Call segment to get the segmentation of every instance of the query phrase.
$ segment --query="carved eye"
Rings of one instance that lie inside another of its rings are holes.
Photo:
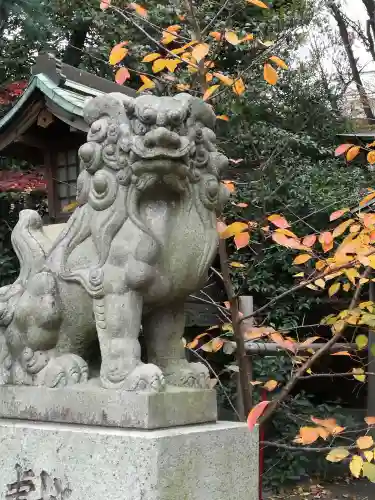
[[[133,126],[133,130],[136,135],[145,135],[145,134],[147,131],[147,127],[141,121],[136,119],[137,120],[134,120],[132,124]]]
[[[148,125],[152,125],[152,124],[156,123],[157,116],[155,110],[149,107],[144,107],[138,114],[140,120],[144,123]]]
[[[182,117],[180,111],[174,110],[176,111],[171,111],[168,116],[168,121],[170,125],[175,127],[179,125],[181,123],[182,119]]]

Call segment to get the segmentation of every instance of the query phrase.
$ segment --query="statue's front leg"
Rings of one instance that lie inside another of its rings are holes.
[[[162,371],[155,365],[141,363],[141,353],[139,339],[143,302],[141,295],[133,291],[129,291],[124,294],[107,294],[103,299],[94,299],[94,307],[95,317],[102,358],[100,377],[102,385],[109,389],[119,389],[127,391],[160,391],[164,389],[164,377]]]
[[[161,368],[166,378],[167,384],[186,387],[192,387],[205,388],[209,387],[209,372],[206,366],[202,363],[190,363],[186,360],[185,353],[185,349],[182,340],[185,324],[184,303],[172,304],[164,308],[160,308],[154,311],[145,318],[143,324],[148,360]]]

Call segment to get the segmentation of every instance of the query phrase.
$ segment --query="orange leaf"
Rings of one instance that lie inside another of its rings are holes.
[[[307,247],[312,247],[315,243],[317,238],[315,234],[311,234],[303,238],[302,243],[304,245]]]
[[[304,264],[305,263],[312,258],[310,254],[302,254],[300,255],[299,255],[294,259],[293,264],[298,265]]]
[[[310,250],[309,248],[304,246],[297,240],[293,238],[289,238],[283,234],[282,234],[275,232],[271,236],[273,240],[274,241],[278,244],[285,247],[290,248],[309,251]]]
[[[347,351],[341,351],[331,354],[333,356],[347,356],[351,357],[351,354]]]
[[[210,32],[209,35],[210,36],[214,38],[215,40],[220,41],[222,36],[223,35],[219,32]]]
[[[270,380],[266,382],[263,387],[268,391],[271,392],[275,390],[278,385],[278,382],[275,380]]]
[[[115,76],[115,80],[117,84],[122,85],[124,82],[130,78],[130,74],[128,69],[124,67],[122,67],[117,71]]]
[[[111,65],[115,65],[122,61],[126,56],[128,52],[128,49],[124,46],[129,43],[126,41],[127,42],[122,42],[114,46],[111,51],[109,58],[109,62]]]
[[[208,100],[212,95],[219,87],[219,85],[214,85],[210,87],[205,91],[205,92],[203,96],[203,100]]]
[[[178,31],[182,29],[180,25],[172,25],[170,26],[165,30],[173,33]]]
[[[240,42],[240,41],[236,33],[232,31],[227,31],[225,34],[225,38],[230,44],[235,45],[239,44]]]
[[[232,88],[233,92],[237,95],[241,95],[245,92],[246,88],[242,78],[237,78]]]
[[[245,247],[249,244],[250,240],[250,236],[249,232],[245,232],[235,236],[234,240],[237,250],[238,250]]]
[[[292,341],[284,339],[282,335],[280,333],[276,332],[270,335],[271,340],[275,343],[277,344],[284,349],[287,349],[293,352],[297,351],[296,350],[296,347]]]
[[[147,10],[143,7],[136,3],[131,3],[127,6],[132,9],[136,12],[136,13],[142,17],[147,17]]]
[[[337,226],[334,230],[332,234],[333,238],[335,238],[342,235],[350,225],[353,221],[353,219],[349,219],[349,220],[343,222]]]
[[[230,119],[227,115],[217,115],[216,118],[220,120],[227,121],[231,120]]]
[[[366,204],[374,198],[375,198],[375,190],[367,195],[360,201],[359,205],[362,206],[366,205]]]
[[[227,187],[227,188],[232,194],[235,190],[235,186],[233,182],[228,180],[223,180],[222,183],[223,184]]]
[[[228,86],[230,86],[234,84],[234,80],[231,78],[227,76],[220,73],[214,73],[214,76],[220,80],[223,83]]]
[[[270,56],[272,57],[268,58],[276,64],[283,69],[287,70],[288,68],[287,64],[280,58],[277,56]]]
[[[253,430],[258,420],[262,415],[266,409],[270,402],[271,401],[262,401],[259,403],[254,407],[253,407],[248,416],[247,420],[247,424],[250,430]]]
[[[367,161],[371,164],[375,164],[375,151],[370,151],[367,156]]]
[[[207,54],[208,54],[210,46],[206,43],[202,43],[195,46],[192,52],[192,55],[197,62],[201,61]]]
[[[335,157],[340,156],[348,151],[348,149],[352,147],[354,145],[352,144],[342,144],[336,148],[335,153]]]
[[[309,445],[315,442],[320,437],[320,433],[319,428],[315,427],[309,427],[305,426],[307,427],[302,427],[299,432],[299,442],[304,445]]]
[[[276,84],[278,80],[278,76],[277,72],[270,64],[266,63],[264,66],[264,77],[265,81],[271,85],[276,85]]]
[[[220,234],[221,239],[225,239],[229,238],[233,236],[236,236],[240,234],[244,231],[248,229],[248,224],[240,222],[235,222],[226,227],[226,229],[222,232]]]
[[[248,204],[243,202],[241,202],[234,205],[241,208],[245,208],[248,207]]]
[[[375,425],[375,417],[371,417],[371,416],[369,417],[365,417],[365,422],[369,425]]]
[[[252,41],[254,39],[254,35],[252,34],[248,34],[244,36],[240,41],[241,43],[247,41]]]
[[[268,9],[270,7],[262,1],[260,0],[245,0],[249,3],[262,8]]]
[[[161,57],[159,53],[152,53],[147,55],[143,58],[142,62],[152,62],[156,59],[160,58]]]
[[[286,229],[290,227],[290,226],[286,219],[280,215],[278,214],[272,214],[274,215],[270,215],[267,219],[271,222],[277,227],[282,229]]]
[[[178,84],[177,83],[176,88],[179,90],[183,92],[190,89],[190,85],[188,84]]]
[[[176,35],[171,33],[167,31],[163,31],[163,36],[161,40],[161,43],[165,45],[167,45],[169,44],[177,38],[177,36]]]
[[[333,221],[339,218],[350,210],[349,208],[345,208],[334,212],[330,215],[330,221]]]
[[[305,341],[300,344],[299,348],[306,348],[310,346],[312,344],[317,340],[321,338],[322,337],[316,336],[309,338],[305,340]]]
[[[102,0],[100,4],[100,9],[104,11],[105,10],[110,7],[111,1],[112,0]]]
[[[374,442],[372,437],[370,436],[362,436],[357,439],[357,444],[358,448],[362,450],[367,449],[373,446]]]
[[[359,153],[361,149],[359,146],[354,146],[349,149],[346,155],[347,162],[348,161],[352,161]]]

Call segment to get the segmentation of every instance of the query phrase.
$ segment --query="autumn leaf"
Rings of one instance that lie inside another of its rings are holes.
[[[278,80],[278,76],[277,72],[270,64],[266,63],[264,66],[264,77],[265,81],[271,85],[276,85],[276,84]]]
[[[374,445],[374,441],[372,437],[370,436],[361,436],[363,437],[359,437],[356,442],[359,449],[362,450],[368,449]]]
[[[336,238],[342,235],[353,222],[353,219],[348,219],[350,220],[345,221],[340,224],[333,230],[332,237],[335,238]]]
[[[216,118],[220,120],[227,121],[231,120],[230,119],[227,115],[217,115]]]
[[[115,82],[120,85],[122,85],[126,80],[130,79],[130,74],[128,69],[124,67],[121,67],[116,73],[115,78]]]
[[[349,452],[347,449],[340,447],[341,448],[336,448],[332,449],[326,457],[327,460],[334,463],[340,462],[349,456]]]
[[[348,151],[353,145],[354,144],[342,144],[336,148],[335,153],[335,157],[340,156]]]
[[[355,342],[358,348],[358,350],[363,350],[368,344],[368,337],[365,335],[361,334],[356,337]]]
[[[243,94],[245,92],[246,88],[244,82],[242,78],[237,78],[232,88],[233,92],[237,95],[239,96]]]
[[[220,41],[222,37],[222,33],[218,32],[210,32],[209,35],[210,36],[215,39],[215,40]]]
[[[170,26],[165,30],[170,32],[173,33],[174,33],[181,30],[183,28],[179,25],[172,25]]]
[[[110,53],[109,60],[109,64],[114,65],[118,64],[120,62],[125,58],[128,53],[128,49],[124,46],[128,44],[127,40],[126,42],[122,42],[118,44],[113,47]]]
[[[233,45],[236,45],[240,43],[240,41],[236,33],[232,31],[228,31],[226,32],[225,33],[225,38],[228,42],[229,43]]]
[[[181,64],[181,61],[178,59],[166,59],[165,62],[165,66],[170,72],[174,73],[174,72],[179,64]]]
[[[351,357],[351,354],[347,351],[341,351],[331,354],[333,356],[347,356]]]
[[[334,221],[336,220],[346,213],[351,209],[348,208],[343,208],[345,209],[338,210],[334,212],[330,215],[330,221]]]
[[[260,0],[245,0],[249,3],[256,6],[267,9],[270,7],[262,1]]]
[[[223,185],[225,185],[229,192],[233,193],[235,190],[235,186],[233,182],[234,181],[224,180],[222,181],[221,181]]]
[[[302,243],[304,246],[308,247],[312,247],[315,243],[317,239],[317,237],[314,233],[303,238]]]
[[[155,87],[155,84],[151,79],[144,75],[140,75],[141,81],[142,79],[143,84],[137,91],[137,92],[141,92],[148,89],[151,89]]]
[[[316,336],[309,338],[305,340],[305,341],[300,344],[300,349],[308,348],[311,345],[317,340],[321,338],[322,337]]]
[[[208,100],[212,95],[219,87],[219,85],[214,85],[210,87],[205,91],[205,92],[203,96],[203,100]]]
[[[371,164],[375,164],[375,151],[370,151],[367,156],[367,161]]]
[[[192,52],[192,55],[197,62],[199,62],[208,54],[209,50],[209,45],[205,43],[202,43],[195,46]]]
[[[368,202],[375,198],[375,190],[367,195],[360,201],[359,205],[362,206],[366,205]]]
[[[308,254],[300,254],[302,255],[298,255],[293,261],[293,264],[298,265],[304,264],[305,263],[309,260],[310,260],[312,256]]]
[[[353,368],[352,373],[354,378],[360,382],[364,383],[366,379],[366,377],[364,374],[364,370],[361,368]]]
[[[240,234],[239,234],[234,237],[234,240],[237,250],[241,249],[245,247],[249,244],[250,240],[250,236],[249,232],[245,232]]]
[[[288,238],[286,235],[275,232],[273,232],[271,236],[273,240],[274,241],[278,244],[285,247],[290,248],[301,250],[305,250],[308,251],[309,249],[308,247],[304,247],[299,241],[294,238]]]
[[[214,76],[220,80],[223,83],[228,86],[232,86],[234,84],[234,80],[231,78],[223,74],[219,73],[214,73]]]
[[[361,149],[359,146],[353,146],[355,147],[351,147],[347,152],[346,157],[347,161],[351,161],[356,158],[356,157],[359,153]]]
[[[62,210],[64,213],[68,213],[71,212],[76,209],[79,205],[77,201],[74,201],[66,205],[62,208]]]
[[[238,262],[230,262],[230,264],[229,265],[234,268],[244,268],[247,267],[243,264]],[[245,232],[244,234],[246,234]]]
[[[373,451],[364,451],[363,453],[367,461],[370,462],[374,459],[374,455]]]
[[[274,214],[267,217],[268,220],[277,227],[282,229],[286,229],[290,227],[290,225],[284,217],[278,214]]]
[[[339,290],[341,286],[341,283],[337,282],[332,285],[331,286],[328,291],[329,296],[331,297],[336,294]]]
[[[375,425],[375,417],[373,416],[368,416],[370,417],[365,417],[365,422],[369,425]]]
[[[363,465],[363,461],[362,457],[358,456],[359,455],[354,455],[349,465],[350,470],[353,476],[357,478],[359,478],[362,470]]]
[[[375,482],[375,465],[368,462],[365,462],[363,465],[363,470],[362,468],[363,476],[366,477],[373,483]]]
[[[252,34],[248,34],[244,36],[240,41],[241,43],[247,41],[252,41],[254,39],[254,35]]]
[[[162,36],[161,42],[163,45],[167,45],[171,43],[172,41],[176,40],[177,36],[175,34],[171,33],[168,31],[164,31],[163,34],[163,38]]]
[[[287,70],[288,68],[287,64],[280,58],[277,56],[271,56],[269,59],[279,66],[281,68]]]
[[[305,426],[307,427],[302,427],[299,431],[299,435],[295,441],[301,444],[305,445],[309,445],[315,442],[320,437],[320,433],[318,428],[316,427],[309,427]]]
[[[143,7],[136,3],[131,3],[127,6],[130,8],[134,10],[139,16],[143,17],[147,17],[147,10]]]
[[[102,0],[100,4],[100,9],[104,11],[105,10],[110,7],[111,1],[112,0]]]
[[[224,231],[220,233],[220,237],[221,239],[225,239],[238,235],[249,228],[247,223],[237,222],[233,222],[235,223],[230,224]]]
[[[190,89],[190,85],[188,84],[178,84],[177,83],[176,88],[179,90],[183,92],[188,90]]]
[[[146,55],[142,60],[142,62],[147,62],[145,63],[152,62],[157,59],[161,57],[162,56],[158,53],[153,53]]]
[[[259,403],[254,407],[253,407],[248,416],[247,420],[247,424],[250,430],[252,431],[257,423],[258,420],[262,415],[266,409],[270,402],[271,401],[262,401]]]
[[[270,380],[266,382],[263,387],[264,389],[270,392],[274,391],[278,385],[278,382],[275,380]]]
[[[294,353],[296,352],[296,348],[295,344],[291,340],[285,339],[283,337],[280,333],[276,332],[270,334],[270,339],[284,349],[290,350],[290,351]]]

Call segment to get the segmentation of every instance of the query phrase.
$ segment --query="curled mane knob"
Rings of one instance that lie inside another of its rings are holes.
[[[104,210],[110,206],[115,201],[117,193],[118,187],[118,182],[115,176],[110,172],[103,169],[97,172],[96,172],[92,179],[91,188],[89,194],[89,204],[96,210]]]

